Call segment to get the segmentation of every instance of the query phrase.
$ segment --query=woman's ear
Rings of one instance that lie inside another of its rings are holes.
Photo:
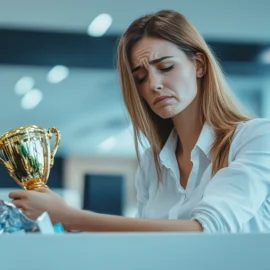
[[[195,57],[196,65],[196,74],[197,78],[202,78],[205,74],[207,69],[206,60],[205,54],[200,52],[198,52],[195,54],[196,58]]]

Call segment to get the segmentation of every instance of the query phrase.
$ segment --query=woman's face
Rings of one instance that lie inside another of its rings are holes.
[[[163,118],[170,118],[180,113],[188,107],[197,95],[197,77],[201,74],[196,71],[196,65],[187,58],[186,54],[175,45],[165,40],[151,37],[144,37],[133,46],[131,53],[132,69],[134,78],[139,92],[142,97],[149,105],[152,110],[158,115]]]

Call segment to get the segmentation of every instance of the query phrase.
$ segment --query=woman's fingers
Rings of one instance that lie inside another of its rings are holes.
[[[25,204],[23,200],[13,200],[10,202],[16,206],[16,207],[21,209],[25,209]]]
[[[47,211],[53,223],[54,222],[62,222],[62,219],[67,217],[65,213],[69,210],[69,208],[64,199],[48,188],[39,188],[34,190],[30,190],[22,191],[24,190],[13,191],[9,193],[9,197],[12,199],[12,203],[17,207],[21,209],[30,219],[35,219],[43,213]]]
[[[23,210],[27,209],[27,203],[29,196],[29,191],[17,190],[19,191],[13,191],[9,193],[9,198],[13,199],[12,200],[11,203],[15,205],[18,208]]]
[[[22,199],[27,197],[27,191],[17,190],[19,191],[13,191],[9,193],[9,198],[14,199]]]
[[[37,188],[33,190],[41,193],[48,193],[50,191],[49,188]]]

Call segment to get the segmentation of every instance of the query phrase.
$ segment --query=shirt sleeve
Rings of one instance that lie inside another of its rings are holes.
[[[201,200],[192,212],[191,216],[192,220],[196,220],[200,222],[205,232],[219,232],[224,233],[228,232],[235,233],[241,231],[243,224],[247,223],[254,216],[268,196],[270,187],[270,120],[262,119],[258,120],[252,120],[244,124],[244,126],[235,137],[231,146],[232,158],[229,166],[218,171],[207,186]]]
[[[145,206],[149,198],[149,185],[146,173],[146,169],[148,165],[146,154],[144,154],[141,160],[141,163],[138,168],[136,173],[135,180],[135,184],[137,195],[137,211],[135,217],[138,218],[144,218],[144,212]]]

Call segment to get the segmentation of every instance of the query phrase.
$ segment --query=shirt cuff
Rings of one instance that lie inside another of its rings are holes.
[[[219,221],[217,217],[214,217],[213,213],[209,213],[206,211],[194,211],[191,220],[196,220],[201,224],[204,233],[225,233],[226,231],[226,230],[223,225],[222,227],[222,222]]]

